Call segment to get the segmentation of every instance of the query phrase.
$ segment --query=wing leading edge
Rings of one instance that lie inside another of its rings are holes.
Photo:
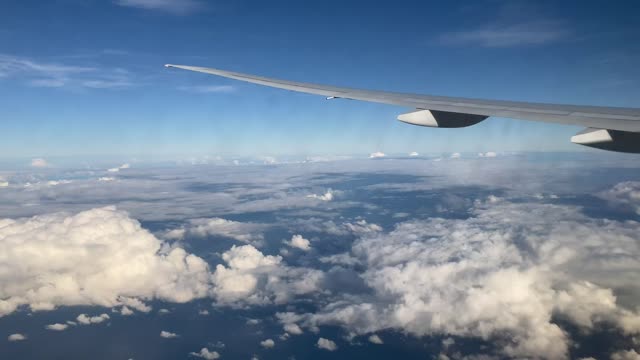
[[[401,121],[416,125],[436,127],[461,127],[475,124],[490,116],[585,126],[589,131],[604,130],[619,136],[607,136],[591,137],[583,143],[584,136],[573,136],[572,141],[576,143],[608,150],[627,152],[640,152],[637,146],[629,146],[625,144],[636,144],[640,142],[640,109],[628,108],[564,105],[506,101],[422,95],[347,88],[283,80],[203,67],[167,64],[166,67],[175,68],[205,73],[271,87],[324,96],[328,98],[341,98],[412,107],[418,110],[407,114],[402,114],[397,118]],[[620,138],[620,133],[624,133],[624,143],[615,144],[616,139]]]

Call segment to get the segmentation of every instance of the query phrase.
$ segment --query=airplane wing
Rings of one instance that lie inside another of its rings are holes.
[[[415,108],[415,111],[399,115],[398,120],[414,125],[449,128],[471,126],[491,116],[585,126],[586,129],[572,137],[571,141],[578,144],[612,151],[640,153],[640,108],[624,108],[551,104],[506,101],[423,95],[347,88],[276,79],[204,67],[167,64],[166,67],[195,71],[267,86],[300,92],[324,96],[328,99],[339,98],[358,100],[404,106]]]

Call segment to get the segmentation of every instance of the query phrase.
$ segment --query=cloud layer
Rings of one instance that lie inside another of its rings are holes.
[[[0,316],[14,312],[20,305],[28,305],[33,311],[49,310],[62,305],[97,305],[111,307],[126,304],[128,298],[157,299],[178,302],[186,302],[195,298],[207,296],[210,288],[210,275],[206,262],[180,248],[171,248],[157,239],[126,213],[113,207],[106,207],[89,210],[73,215],[58,213],[17,220],[7,219],[0,220],[0,240],[4,250],[0,255],[0,284]]]
[[[362,275],[369,286],[375,290],[376,297],[367,301],[358,298],[356,302],[340,300],[329,305],[321,312],[307,316],[307,326],[338,324],[355,333],[364,334],[387,329],[396,329],[418,335],[450,334],[465,337],[476,337],[498,343],[504,355],[515,357],[542,356],[548,358],[567,358],[571,341],[568,335],[553,319],[560,316],[588,332],[604,324],[611,324],[627,335],[640,333],[640,317],[636,311],[635,302],[617,298],[612,290],[637,291],[637,274],[640,270],[640,261],[634,254],[640,253],[636,234],[640,232],[640,223],[595,220],[582,215],[577,208],[564,206],[485,202],[478,202],[472,218],[463,220],[433,218],[423,221],[402,222],[391,233],[376,233],[363,237],[354,244],[352,252],[366,268]]]

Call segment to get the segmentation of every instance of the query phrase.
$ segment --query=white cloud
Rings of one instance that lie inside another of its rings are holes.
[[[481,157],[485,157],[489,158],[496,157],[497,155],[497,153],[493,152],[488,152],[484,153],[478,153],[478,156]]]
[[[324,338],[320,337],[317,342],[316,346],[320,349],[328,350],[329,351],[333,351],[337,350],[337,346],[335,342],[331,340]]]
[[[261,156],[260,158],[264,164],[269,165],[277,164],[278,162],[276,158],[271,156]]]
[[[165,233],[164,237],[168,239],[181,239],[188,235],[200,237],[215,236],[227,237],[245,243],[260,244],[263,239],[263,231],[269,227],[267,225],[247,222],[241,222],[223,219],[224,218],[202,218],[189,220],[187,224],[180,228],[174,229]]]
[[[200,310],[198,313],[199,315],[206,316],[210,314],[208,310],[204,309],[206,310]]]
[[[341,325],[351,332],[365,334],[387,329],[396,329],[418,336],[438,334],[446,334],[491,340],[509,357],[527,357],[566,358],[571,338],[552,318],[558,315],[588,332],[603,323],[612,324],[625,334],[640,334],[640,316],[635,309],[640,291],[637,281],[640,264],[637,234],[640,230],[640,223],[592,219],[581,213],[578,208],[546,204],[500,203],[477,203],[471,218],[463,220],[431,218],[424,221],[410,221],[402,223],[389,233],[370,233],[355,241],[352,252],[366,268],[362,276],[375,293],[375,298],[346,298],[328,305],[318,313],[306,315],[305,326]],[[617,297],[612,289],[623,289]]]
[[[627,182],[623,182],[616,185],[612,188],[599,194],[600,197],[608,201],[613,205],[619,207],[627,207],[636,211],[636,213],[640,215],[640,182],[634,181],[629,181]]]
[[[379,232],[383,230],[378,224],[369,223],[365,220],[359,220],[353,223],[344,223],[344,225],[348,231],[358,235],[374,233]]]
[[[411,157],[415,157],[419,156],[419,153],[414,151],[415,152],[410,152],[409,155]]]
[[[214,360],[220,358],[220,354],[219,353],[215,351],[211,351],[206,348],[202,348],[199,352],[192,352],[188,354],[190,355],[208,360]]]
[[[101,177],[97,179],[99,180],[97,181],[105,182],[109,182],[117,180],[113,177]]]
[[[234,246],[222,255],[223,260],[227,263],[228,268],[221,264],[217,266],[213,276],[214,287],[213,291],[218,303],[233,306],[241,306],[245,304],[257,304],[283,303],[295,296],[314,292],[318,290],[323,276],[321,271],[302,268],[292,268],[283,264],[280,256],[265,255],[251,245],[239,246]]]
[[[616,352],[611,355],[611,360],[640,360],[640,354],[635,351],[634,349],[629,349],[631,350],[625,350]]]
[[[211,278],[206,262],[178,247],[170,248],[142,227],[126,213],[113,207],[104,207],[86,211],[73,215],[57,213],[16,220],[6,219],[0,220],[0,240],[3,244],[3,250],[0,254],[0,263],[5,264],[4,270],[0,269],[0,282],[5,285],[0,291],[0,316],[12,313],[19,305],[29,305],[32,311],[51,310],[60,305],[93,305],[113,307],[125,304],[131,307],[135,302],[129,298],[161,299],[166,301],[183,302],[209,295]]]
[[[385,153],[381,152],[378,151],[378,152],[371,153],[369,156],[369,158],[373,159],[376,158],[382,158],[386,156]]]
[[[273,348],[275,346],[275,342],[271,339],[267,339],[260,342],[260,345],[265,348]]]
[[[163,331],[160,332],[160,337],[165,338],[177,338],[179,335],[175,333],[163,330]]]
[[[134,314],[134,312],[126,306],[123,306],[121,310],[120,309],[120,314],[124,316],[129,316]]]
[[[165,12],[178,15],[186,15],[195,12],[203,7],[203,5],[200,1],[192,0],[113,0],[118,5],[128,7],[132,7],[141,9],[162,11]]]
[[[327,263],[336,265],[349,266],[358,265],[359,261],[356,257],[352,257],[350,253],[342,253],[321,257],[319,260],[323,263]]]
[[[139,299],[135,298],[121,296],[119,299],[120,304],[127,306],[141,312],[146,313],[150,312],[152,309],[152,307],[146,304]]]
[[[58,331],[62,331],[66,330],[69,326],[68,324],[55,323],[55,324],[46,325],[45,327],[47,330]]]
[[[283,328],[284,328],[284,331],[290,334],[295,335],[299,335],[303,333],[302,329],[296,324],[295,323],[291,323],[289,324],[285,324]]]
[[[383,344],[383,342],[381,338],[376,334],[373,334],[368,337],[369,342],[376,344]]]
[[[335,193],[332,189],[328,189],[325,194],[318,195],[316,194],[307,195],[307,197],[316,199],[324,201],[330,201],[334,199],[334,195]]]
[[[457,152],[453,153],[449,156],[451,157],[449,158],[456,159],[461,157],[461,154]]]
[[[68,180],[49,180],[51,181],[47,181],[46,184],[48,186],[55,186],[59,185],[68,184],[72,183],[74,181]]]
[[[79,324],[86,325],[102,323],[103,322],[110,319],[109,315],[108,315],[104,313],[100,315],[91,317],[85,314],[80,314],[76,319],[76,320]]]
[[[110,168],[106,170],[109,172],[118,172],[123,169],[128,169],[130,168],[130,164],[126,163],[114,168]]]
[[[170,310],[163,308],[164,309],[160,309],[159,308],[158,313],[163,315],[165,314],[169,314],[170,312]]]
[[[39,158],[35,158],[31,160],[31,166],[34,167],[43,168],[41,167],[46,167],[49,165],[47,161],[45,159]]]
[[[293,235],[290,241],[286,241],[285,244],[291,247],[297,248],[304,251],[308,251],[311,250],[310,241],[304,238],[300,235]]]
[[[19,341],[23,341],[27,339],[27,336],[23,334],[17,333],[15,333],[8,336],[8,341],[12,342]]]

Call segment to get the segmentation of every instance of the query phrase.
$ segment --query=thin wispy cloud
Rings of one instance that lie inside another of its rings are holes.
[[[491,18],[479,23],[475,26],[444,32],[436,39],[442,44],[455,46],[459,45],[476,46],[490,48],[498,48],[524,46],[536,46],[559,42],[568,39],[572,34],[566,22],[550,15],[537,3],[526,1],[505,1],[498,2]],[[475,11],[472,6],[461,9],[462,12]]]
[[[0,79],[5,78],[14,78],[23,80],[25,84],[34,87],[52,88],[69,87],[104,89],[123,88],[133,86],[132,76],[127,70],[120,68],[103,68],[92,66],[87,66],[43,61],[7,54],[0,54]]]
[[[203,8],[205,6],[202,2],[194,0],[115,0],[114,3],[121,6],[150,10],[155,10],[177,15],[184,15],[192,13]]]
[[[182,91],[198,93],[231,93],[237,90],[235,86],[227,85],[202,85],[200,86],[178,86],[178,90]]]
[[[447,45],[474,45],[484,47],[506,47],[540,45],[553,43],[565,40],[569,37],[570,33],[565,27],[563,23],[556,21],[536,21],[527,23],[509,24],[501,23],[484,25],[478,28],[442,34],[439,38],[440,42]]]

